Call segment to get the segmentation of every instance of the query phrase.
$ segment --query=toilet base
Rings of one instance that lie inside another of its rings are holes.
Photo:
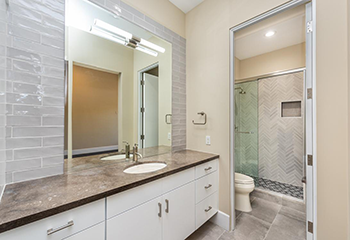
[[[246,193],[244,194],[235,192],[235,209],[244,212],[251,212],[252,210],[250,199],[250,195]]]

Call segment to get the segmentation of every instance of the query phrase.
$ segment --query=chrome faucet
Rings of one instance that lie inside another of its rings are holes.
[[[134,162],[138,162],[138,157],[142,158],[142,156],[138,151],[138,144],[135,143],[133,149],[133,160]]]

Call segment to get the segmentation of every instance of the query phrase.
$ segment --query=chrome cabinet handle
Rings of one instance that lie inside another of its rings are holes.
[[[206,189],[208,189],[212,187],[212,185],[210,183],[209,185],[204,187]]]
[[[162,217],[162,207],[161,203],[158,203],[159,210],[158,215],[160,217]]]
[[[206,208],[205,211],[205,212],[209,212],[212,208],[210,205],[207,210]]]
[[[165,200],[166,204],[166,207],[165,212],[168,213],[169,213],[169,200],[167,199]]]
[[[206,171],[208,171],[212,169],[212,167],[209,167],[204,169]]]
[[[69,227],[73,226],[74,224],[73,220],[70,221],[66,224],[62,226],[55,229],[51,228],[52,229],[47,230],[47,235],[50,235],[57,232]]]

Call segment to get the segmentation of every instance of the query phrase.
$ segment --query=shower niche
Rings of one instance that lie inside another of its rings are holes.
[[[300,117],[302,116],[301,109],[301,101],[291,101],[289,102],[281,102],[281,117]]]

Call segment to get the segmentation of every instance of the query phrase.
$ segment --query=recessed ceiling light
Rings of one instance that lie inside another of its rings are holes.
[[[271,36],[275,35],[275,31],[268,31],[265,35],[265,37],[273,37]]]

